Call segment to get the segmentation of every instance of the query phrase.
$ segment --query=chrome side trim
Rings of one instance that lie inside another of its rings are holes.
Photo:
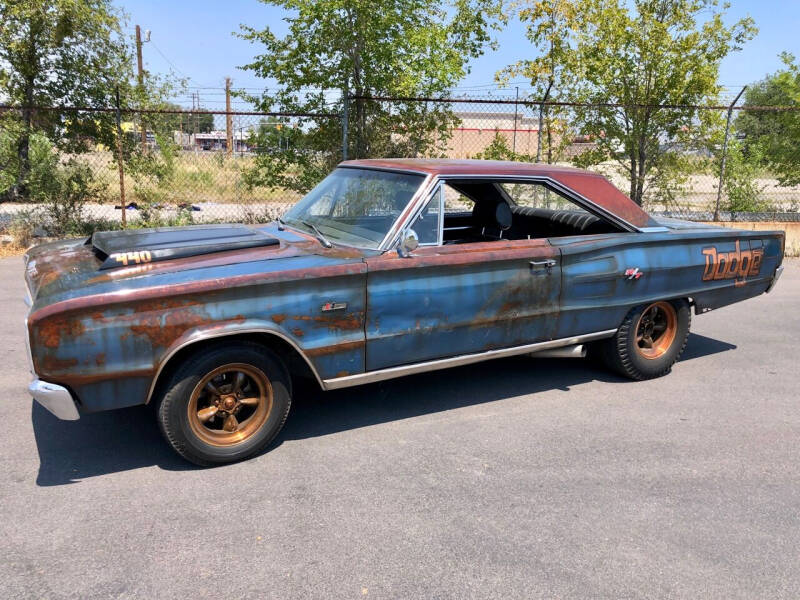
[[[774,288],[782,274],[784,270],[784,265],[779,265],[776,270],[771,282],[767,288],[765,292],[768,293]]]
[[[433,191],[425,197],[423,202],[419,205],[412,216],[408,220],[409,228],[414,225],[417,219],[422,212],[435,195],[439,194],[439,214],[437,242],[419,243],[420,246],[436,247],[443,245],[444,202],[443,182],[440,181],[433,189]]]
[[[423,206],[425,201],[428,197],[435,181],[435,177],[427,173],[424,179],[404,209],[406,217],[401,213],[389,229],[384,238],[378,246],[377,250],[383,252],[394,248],[401,233],[407,225],[413,222],[412,220]],[[409,212],[409,207],[414,207],[412,208]]]
[[[419,363],[388,368],[339,378],[327,379],[322,382],[324,390],[333,390],[391,379],[399,377],[453,367],[466,365],[487,360],[512,356],[587,342],[610,337],[616,333],[617,329],[611,329],[595,333],[501,349],[492,350],[478,353],[463,355]]]
[[[78,420],[80,417],[77,407],[69,391],[62,386],[42,381],[36,378],[29,385],[28,390],[32,397],[40,404],[51,413],[60,419],[65,420]]]
[[[326,388],[315,367],[302,350],[289,336],[273,329],[265,328],[243,328],[241,329],[233,329],[221,331],[200,332],[190,337],[169,351],[162,359],[150,385],[145,404],[149,404],[159,378],[169,361],[181,350],[195,343],[211,339],[247,334],[265,334],[277,337],[290,344],[305,361],[322,389]]]

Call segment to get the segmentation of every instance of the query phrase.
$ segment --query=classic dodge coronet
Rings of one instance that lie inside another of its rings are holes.
[[[77,419],[82,414],[152,402],[165,438],[184,458],[204,466],[247,458],[265,448],[281,429],[289,413],[293,378],[307,376],[328,390],[511,355],[584,356],[587,348],[624,376],[642,380],[667,374],[687,343],[691,306],[697,314],[770,291],[782,271],[784,233],[733,230],[664,219],[655,220],[600,175],[570,168],[507,162],[397,159],[344,162],[277,222],[265,226],[221,225],[95,233],[91,238],[35,246],[26,256],[26,276],[31,306],[27,322],[33,380],[29,389],[34,398],[61,419]]]

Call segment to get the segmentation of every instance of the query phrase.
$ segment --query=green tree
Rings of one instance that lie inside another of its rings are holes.
[[[162,106],[166,109],[180,111],[182,113],[169,115],[165,120],[165,126],[169,127],[172,131],[181,131],[187,134],[208,133],[214,130],[214,115],[206,112],[187,111],[182,107],[176,104],[167,102]],[[205,108],[199,108],[199,111],[205,111]]]
[[[339,113],[342,108],[341,93],[345,90],[357,97],[349,111],[349,157],[402,156],[437,152],[455,120],[447,106],[415,102],[382,103],[363,99],[367,96],[406,96],[443,94],[468,73],[468,61],[482,53],[500,16],[497,0],[451,0],[445,5],[435,0],[261,0],[288,10],[286,37],[279,37],[269,28],[261,30],[242,25],[241,37],[263,46],[263,52],[245,67],[259,76],[277,80],[279,91],[253,99],[261,109],[311,113]],[[338,118],[298,121],[287,152],[263,154],[257,158],[258,174],[252,175],[264,185],[306,190],[341,158],[341,125]]]
[[[751,18],[744,18],[728,26],[724,21],[724,11],[715,0],[573,0],[567,29],[559,31],[563,38],[557,60],[566,72],[564,77],[571,99],[592,106],[576,108],[572,120],[580,133],[591,135],[596,145],[595,149],[580,156],[575,162],[583,167],[614,160],[630,181],[630,198],[642,205],[648,190],[669,196],[674,190],[670,187],[686,175],[683,170],[690,162],[678,157],[693,146],[704,145],[712,130],[719,127],[719,120],[708,112],[690,108],[658,108],[665,105],[698,105],[716,101],[720,92],[718,74],[720,61],[754,35],[756,30]]]
[[[480,152],[474,155],[472,158],[484,160],[500,160],[522,162],[534,162],[535,158],[529,155],[514,152],[509,146],[506,136],[497,131],[491,142]]]
[[[749,87],[745,93],[744,106],[763,106],[792,107],[796,110],[786,110],[764,111],[760,110],[742,111],[735,121],[736,129],[744,138],[743,147],[744,153],[775,173],[782,185],[795,185],[800,183],[800,152],[797,141],[800,137],[800,74],[800,66],[795,61],[795,57],[785,52],[781,55],[785,68],[767,77],[763,80]]]
[[[130,76],[130,64],[127,45],[121,30],[121,13],[112,6],[111,0],[6,0],[0,3],[0,94],[6,102],[19,107],[15,124],[9,126],[15,133],[14,182],[2,192],[2,198],[8,200],[27,199],[31,169],[31,142],[34,132],[39,132],[62,149],[79,151],[85,148],[84,139],[91,138],[111,144],[114,136],[113,114],[49,111],[32,108],[64,105],[93,107],[111,105],[115,87],[128,81]]]
[[[495,80],[504,85],[513,78],[521,76],[530,80],[532,88],[530,99],[553,101],[563,97],[561,92],[569,90],[576,70],[571,62],[575,57],[570,44],[577,21],[577,3],[573,0],[529,0],[516,4],[512,4],[509,16],[515,12],[526,28],[526,36],[539,54],[533,58],[520,60],[496,73]],[[543,104],[539,109],[542,130],[539,137],[542,148],[538,153],[549,163],[558,161],[573,135],[566,125],[567,109]]]

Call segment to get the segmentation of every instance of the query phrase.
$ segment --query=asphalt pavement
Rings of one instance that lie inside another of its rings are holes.
[[[24,295],[21,258],[0,259],[0,362],[0,403],[3,420],[0,480],[0,598],[800,598],[800,396],[798,392],[800,321],[800,261],[791,261],[773,293],[694,318],[686,354],[666,378],[638,383],[624,380],[585,360],[512,358],[334,392],[304,391],[295,403],[285,429],[270,451],[246,462],[214,469],[198,469],[179,459],[162,440],[150,412],[145,407],[93,415],[63,423],[32,402],[26,392],[29,377],[23,341]]]

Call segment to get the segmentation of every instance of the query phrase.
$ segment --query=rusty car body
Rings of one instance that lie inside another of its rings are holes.
[[[650,319],[640,316],[641,352],[654,351],[652,319],[659,330],[657,303],[692,306],[697,314],[764,293],[772,287],[782,271],[784,233],[744,231],[652,218],[601,175],[565,167],[489,161],[390,159],[343,162],[332,175],[335,184],[368,186],[341,212],[334,193],[319,195],[297,218],[260,226],[223,225],[97,233],[90,238],[55,242],[32,248],[25,257],[30,309],[27,319],[33,397],[61,419],[77,419],[83,414],[161,401],[170,375],[199,351],[243,340],[277,356],[292,376],[307,376],[329,390],[494,358],[527,353],[583,355],[587,345],[612,340],[634,308],[652,306]],[[240,424],[224,410],[223,393],[203,415],[218,411],[217,429],[226,434]],[[659,327],[670,327],[668,307]],[[345,230],[354,237],[336,239]]]

